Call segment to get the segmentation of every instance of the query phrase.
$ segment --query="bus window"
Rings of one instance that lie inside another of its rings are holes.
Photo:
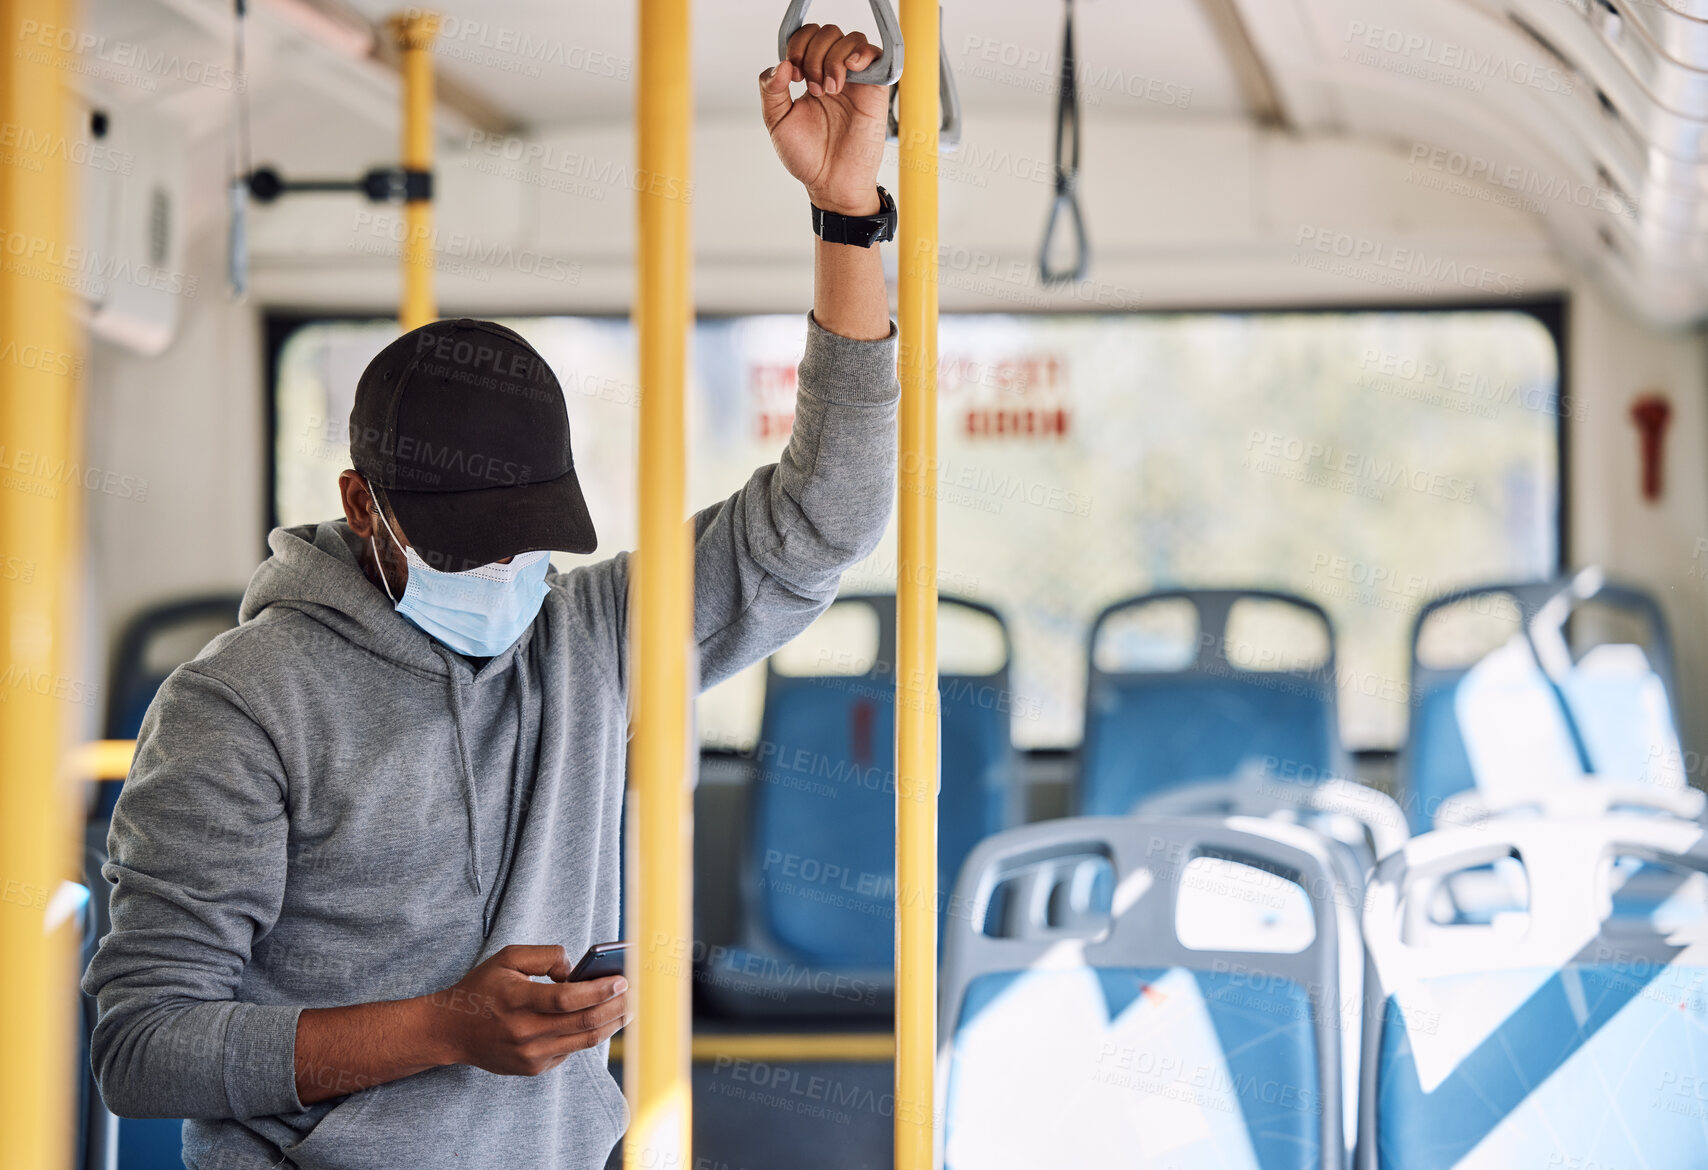
[[[944,314],[940,327],[940,589],[995,606],[1014,638],[1013,733],[1018,747],[1072,747],[1081,737],[1088,623],[1107,602],[1161,587],[1259,586],[1296,592],[1324,606],[1335,625],[1342,737],[1350,748],[1395,748],[1408,728],[1407,636],[1418,607],[1436,593],[1478,581],[1544,578],[1557,570],[1562,399],[1558,347],[1539,316],[1509,309],[1185,314]],[[696,328],[690,404],[691,506],[702,507],[736,490],[754,468],[774,459],[790,433],[803,315],[706,318]],[[277,354],[274,401],[276,522],[290,525],[337,514],[336,472],[347,465],[343,426],[357,372],[394,333],[390,322],[315,322],[293,332]],[[633,545],[632,476],[637,396],[631,327],[620,319],[552,317],[508,320],[551,360],[569,400],[581,475],[606,553]],[[763,668],[755,668],[702,697],[698,720],[707,745],[742,749],[757,739]],[[894,590],[894,525],[882,545],[844,580],[849,592]],[[1271,625],[1253,614],[1253,637]]]

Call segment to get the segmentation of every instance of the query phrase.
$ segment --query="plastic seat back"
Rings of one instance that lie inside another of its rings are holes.
[[[237,625],[242,593],[223,593],[185,599],[148,609],[132,620],[123,633],[115,656],[104,733],[109,739],[134,739],[148,707],[158,689],[175,667],[194,658],[215,636]]]
[[[1370,960],[1359,1170],[1532,1170],[1571,1165],[1679,1167],[1703,1164],[1702,1119],[1692,1094],[1700,1083],[1702,1037],[1708,1030],[1708,914],[1665,926],[1617,913],[1619,873],[1632,860],[1708,881],[1708,855],[1702,824],[1665,816],[1613,813],[1578,819],[1496,819],[1418,836],[1378,867],[1365,905],[1364,936]],[[1440,897],[1456,875],[1507,866],[1521,869],[1522,905],[1479,925],[1455,921]]]
[[[1164,590],[1114,603],[1100,614],[1092,627],[1077,810],[1085,815],[1121,815],[1141,800],[1193,780],[1231,776],[1252,764],[1306,780],[1346,775],[1348,768],[1339,742],[1333,628],[1322,607],[1291,594],[1261,590]]]
[[[1599,819],[1613,814],[1657,817],[1701,822],[1708,807],[1708,796],[1694,788],[1665,788],[1648,783],[1561,776],[1529,791],[1466,790],[1445,801],[1435,819],[1441,827],[1476,827],[1494,819]],[[1633,858],[1624,859],[1609,875],[1612,916],[1638,918],[1659,926],[1708,912],[1708,878]],[[1514,910],[1511,884],[1488,867],[1455,875],[1448,894],[1465,912],[1464,921],[1486,921],[1490,910]]]
[[[842,673],[784,674],[775,656],[768,667],[757,771],[751,790],[751,837],[748,850],[749,948],[824,967],[884,969],[893,966],[895,777],[894,659],[895,625],[893,596],[847,596],[834,603],[831,614],[864,611],[875,628],[875,648],[841,660]],[[939,884],[945,890],[974,844],[1008,824],[1018,800],[1010,729],[1009,642],[999,614],[986,605],[943,596],[940,619],[946,656],[957,625],[980,625],[976,636],[991,641],[984,673],[940,673],[941,755],[939,809]]]
[[[1672,648],[1666,622],[1655,599],[1643,591],[1609,582],[1593,567],[1552,582],[1483,585],[1446,594],[1424,605],[1412,627],[1412,722],[1401,766],[1407,806],[1414,833],[1428,828],[1446,799],[1471,787],[1530,783],[1532,770],[1554,775],[1573,765],[1579,772],[1670,787],[1683,786],[1682,755],[1677,738]]]
[[[1004,1170],[1042,1166],[1213,1166],[1230,1170],[1289,1170],[1344,1167],[1353,1113],[1347,1062],[1358,1054],[1360,992],[1362,972],[1354,910],[1323,840],[1299,826],[1251,818],[1096,817],[1045,822],[1002,833],[978,846],[962,871],[949,920],[939,1015],[939,1153],[944,1170]]]
[[[1248,816],[1278,818],[1313,829],[1329,841],[1347,887],[1359,901],[1368,875],[1378,861],[1398,848],[1409,838],[1407,822],[1397,803],[1379,790],[1346,779],[1332,778],[1312,784],[1278,778],[1260,767],[1250,767],[1233,778],[1189,783],[1141,801],[1132,814],[1142,816]]]

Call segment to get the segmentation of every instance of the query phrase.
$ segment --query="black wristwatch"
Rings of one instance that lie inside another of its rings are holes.
[[[880,209],[877,214],[869,216],[847,216],[812,206],[812,223],[815,234],[827,242],[868,248],[875,243],[894,240],[898,217],[896,205],[889,193],[879,186]]]

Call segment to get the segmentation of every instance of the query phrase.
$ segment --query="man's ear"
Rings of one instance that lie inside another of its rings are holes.
[[[353,534],[362,540],[366,540],[373,536],[375,527],[374,512],[375,504],[363,477],[353,469],[347,469],[340,474],[339,481],[340,494],[345,517]]]

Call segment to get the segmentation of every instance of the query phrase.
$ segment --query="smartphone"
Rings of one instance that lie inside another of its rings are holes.
[[[591,945],[568,976],[570,982],[588,981],[623,974],[628,945],[625,940]]]

